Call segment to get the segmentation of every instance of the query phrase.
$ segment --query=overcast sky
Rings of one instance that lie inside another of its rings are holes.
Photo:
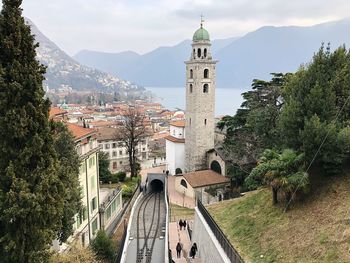
[[[240,36],[266,25],[310,25],[350,17],[350,0],[224,0],[23,0],[24,15],[31,19],[41,31],[65,51],[72,55],[83,49],[111,52],[118,52],[128,50],[144,53],[160,46],[174,45],[183,40],[191,38],[193,33],[199,26],[201,13],[204,13],[205,25],[213,39]]]

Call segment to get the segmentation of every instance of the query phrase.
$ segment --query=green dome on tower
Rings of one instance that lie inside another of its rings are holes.
[[[210,39],[208,31],[201,26],[194,34],[193,37],[193,41],[210,41]]]

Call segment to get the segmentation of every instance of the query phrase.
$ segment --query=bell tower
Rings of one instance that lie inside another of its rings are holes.
[[[186,136],[185,143],[185,172],[190,172],[198,170],[207,169],[206,160],[206,152],[214,147],[214,135],[215,95],[215,70],[217,61],[212,59],[211,50],[211,44],[208,31],[203,28],[203,19],[201,19],[201,24],[199,29],[193,34],[192,51],[190,60],[185,62],[186,66],[186,117],[185,132]]]

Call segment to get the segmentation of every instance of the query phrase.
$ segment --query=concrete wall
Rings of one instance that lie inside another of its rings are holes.
[[[225,162],[216,152],[217,151],[213,151],[207,154],[207,166],[209,170],[211,168],[211,164],[213,161],[217,161],[220,164],[221,168],[221,174],[226,176],[227,174]]]
[[[201,263],[229,263],[230,261],[223,250],[206,222],[203,217],[198,210],[198,208],[195,208],[195,216],[192,235],[192,243],[197,243],[198,251]]]
[[[184,139],[185,137],[185,128],[183,127],[178,127],[170,125],[170,135],[177,138]]]
[[[187,196],[191,198],[195,198],[195,191],[191,186],[186,180],[183,176],[176,176],[175,181],[175,189],[178,193],[182,194],[186,194],[184,195]],[[181,184],[181,180],[185,180],[187,184],[187,188],[186,188],[182,185]]]
[[[176,168],[180,168],[184,173],[185,159],[185,144],[183,143],[175,143],[168,140],[166,140],[166,153],[167,169],[171,175],[174,175],[175,173]]]

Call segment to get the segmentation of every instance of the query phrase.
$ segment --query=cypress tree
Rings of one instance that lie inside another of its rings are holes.
[[[43,84],[45,69],[36,59],[36,44],[29,27],[22,16],[21,0],[3,0],[3,6],[0,15],[0,212],[0,262],[48,262],[48,249],[52,241],[62,227],[62,220],[64,204],[64,185],[60,180],[58,173],[58,162],[54,147],[48,119],[50,104],[48,100],[44,98]]]

